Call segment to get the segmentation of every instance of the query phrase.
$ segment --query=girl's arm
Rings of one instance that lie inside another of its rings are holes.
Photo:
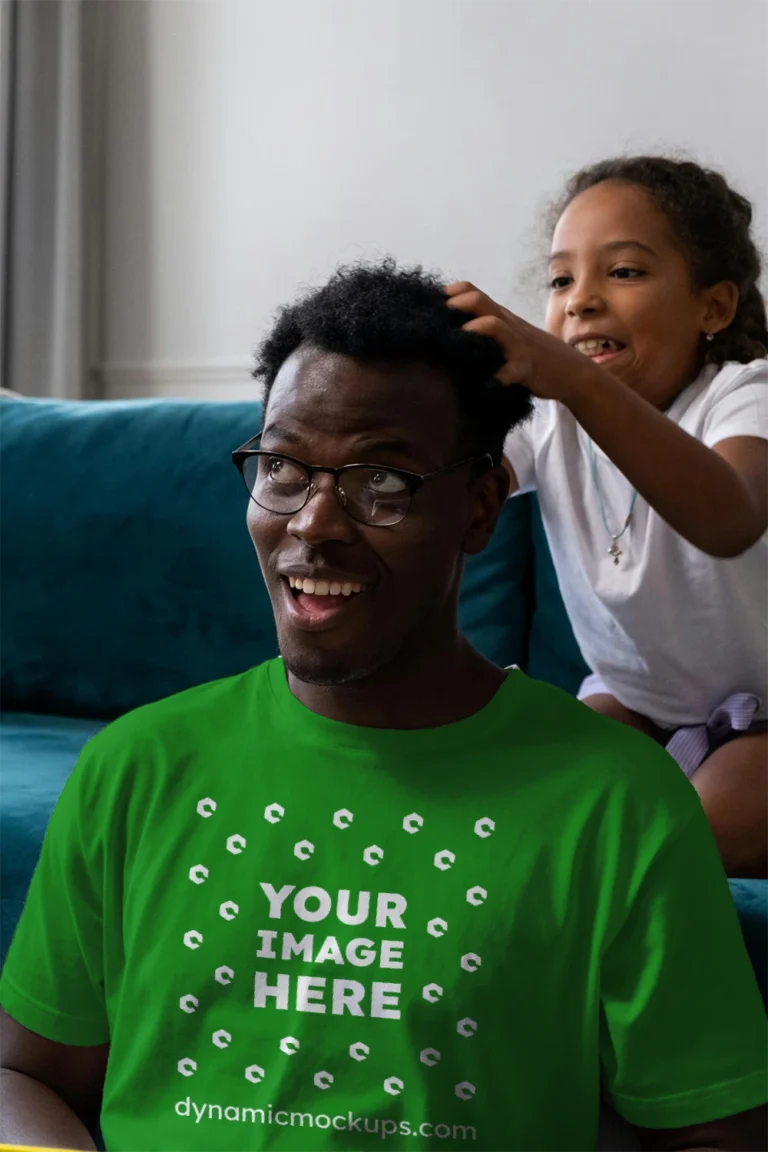
[[[687,541],[713,557],[732,557],[741,554],[759,539],[768,524],[768,441],[756,436],[740,436],[724,440],[711,449],[687,433],[621,382],[590,363],[592,370],[602,373],[599,388],[594,381],[575,387],[566,404],[582,427],[652,508]]]
[[[709,448],[684,431],[611,374],[568,345],[513,315],[469,284],[461,283],[448,288],[448,304],[478,317],[465,325],[465,329],[494,337],[508,358],[497,376],[503,383],[527,385],[535,395],[562,402],[643,498],[675,531],[700,550],[718,557],[733,557],[745,551],[762,535],[768,524],[768,441],[756,436],[736,436]]]

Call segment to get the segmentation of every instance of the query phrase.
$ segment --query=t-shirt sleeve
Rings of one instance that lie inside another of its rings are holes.
[[[108,1042],[109,1036],[104,989],[103,950],[102,842],[94,816],[93,803],[84,798],[90,758],[86,749],[66,784],[49,823],[40,856],[0,980],[0,1002],[9,1015],[30,1030],[50,1040],[71,1045],[93,1045]]]
[[[518,483],[518,489],[511,495],[519,495],[535,490],[536,486],[535,466],[538,413],[535,407],[532,417],[516,427],[509,433],[505,441],[504,454],[512,466]]]
[[[731,386],[715,397],[705,419],[702,440],[709,448],[729,438],[747,436],[768,439],[768,360],[761,360],[745,366]]]
[[[631,1123],[647,1128],[675,1128],[719,1118],[759,1106],[768,1098],[765,1013],[713,836],[699,806],[685,824],[654,856],[639,883],[623,922],[606,948],[601,968],[601,1061],[605,1083],[617,1110]]]

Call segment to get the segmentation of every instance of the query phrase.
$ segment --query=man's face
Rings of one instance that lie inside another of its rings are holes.
[[[315,491],[301,510],[289,516],[268,511],[249,501],[248,526],[272,601],[280,648],[288,670],[302,682],[338,685],[365,678],[399,658],[406,659],[454,628],[463,553],[481,551],[491,533],[504,497],[505,474],[500,468],[479,477],[468,466],[427,481],[413,496],[405,519],[389,527],[368,526],[353,519],[338,500],[330,474],[315,474]],[[286,360],[272,386],[260,449],[294,457],[307,464],[334,467],[363,463],[424,474],[457,462],[458,403],[449,381],[423,364],[364,366],[347,357],[303,347]],[[329,587],[351,585],[361,591],[322,597],[292,588],[296,578]]]

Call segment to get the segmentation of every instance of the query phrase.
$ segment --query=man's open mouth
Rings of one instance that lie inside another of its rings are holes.
[[[319,579],[284,576],[290,610],[297,624],[308,626],[330,623],[337,617],[347,611],[353,602],[368,589],[366,585],[358,581],[335,579]]]
[[[322,579],[316,580],[310,578],[304,579],[288,576],[288,581],[291,588],[297,593],[301,592],[305,595],[324,597],[330,596],[335,597],[341,596],[348,597],[355,595],[363,591],[365,586],[356,582],[329,580]]]

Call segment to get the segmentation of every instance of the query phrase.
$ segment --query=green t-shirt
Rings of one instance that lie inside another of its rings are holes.
[[[678,1127],[754,1107],[766,1099],[765,1017],[713,839],[691,785],[658,746],[551,688],[512,671],[487,707],[460,723],[415,732],[358,728],[316,716],[291,696],[280,660],[137,710],[112,724],[87,745],[57,805],[0,986],[2,1004],[22,1025],[52,1040],[76,1046],[112,1042],[101,1117],[108,1150],[317,1149],[586,1149],[595,1147],[601,1079],[627,1120],[648,1127]]]

